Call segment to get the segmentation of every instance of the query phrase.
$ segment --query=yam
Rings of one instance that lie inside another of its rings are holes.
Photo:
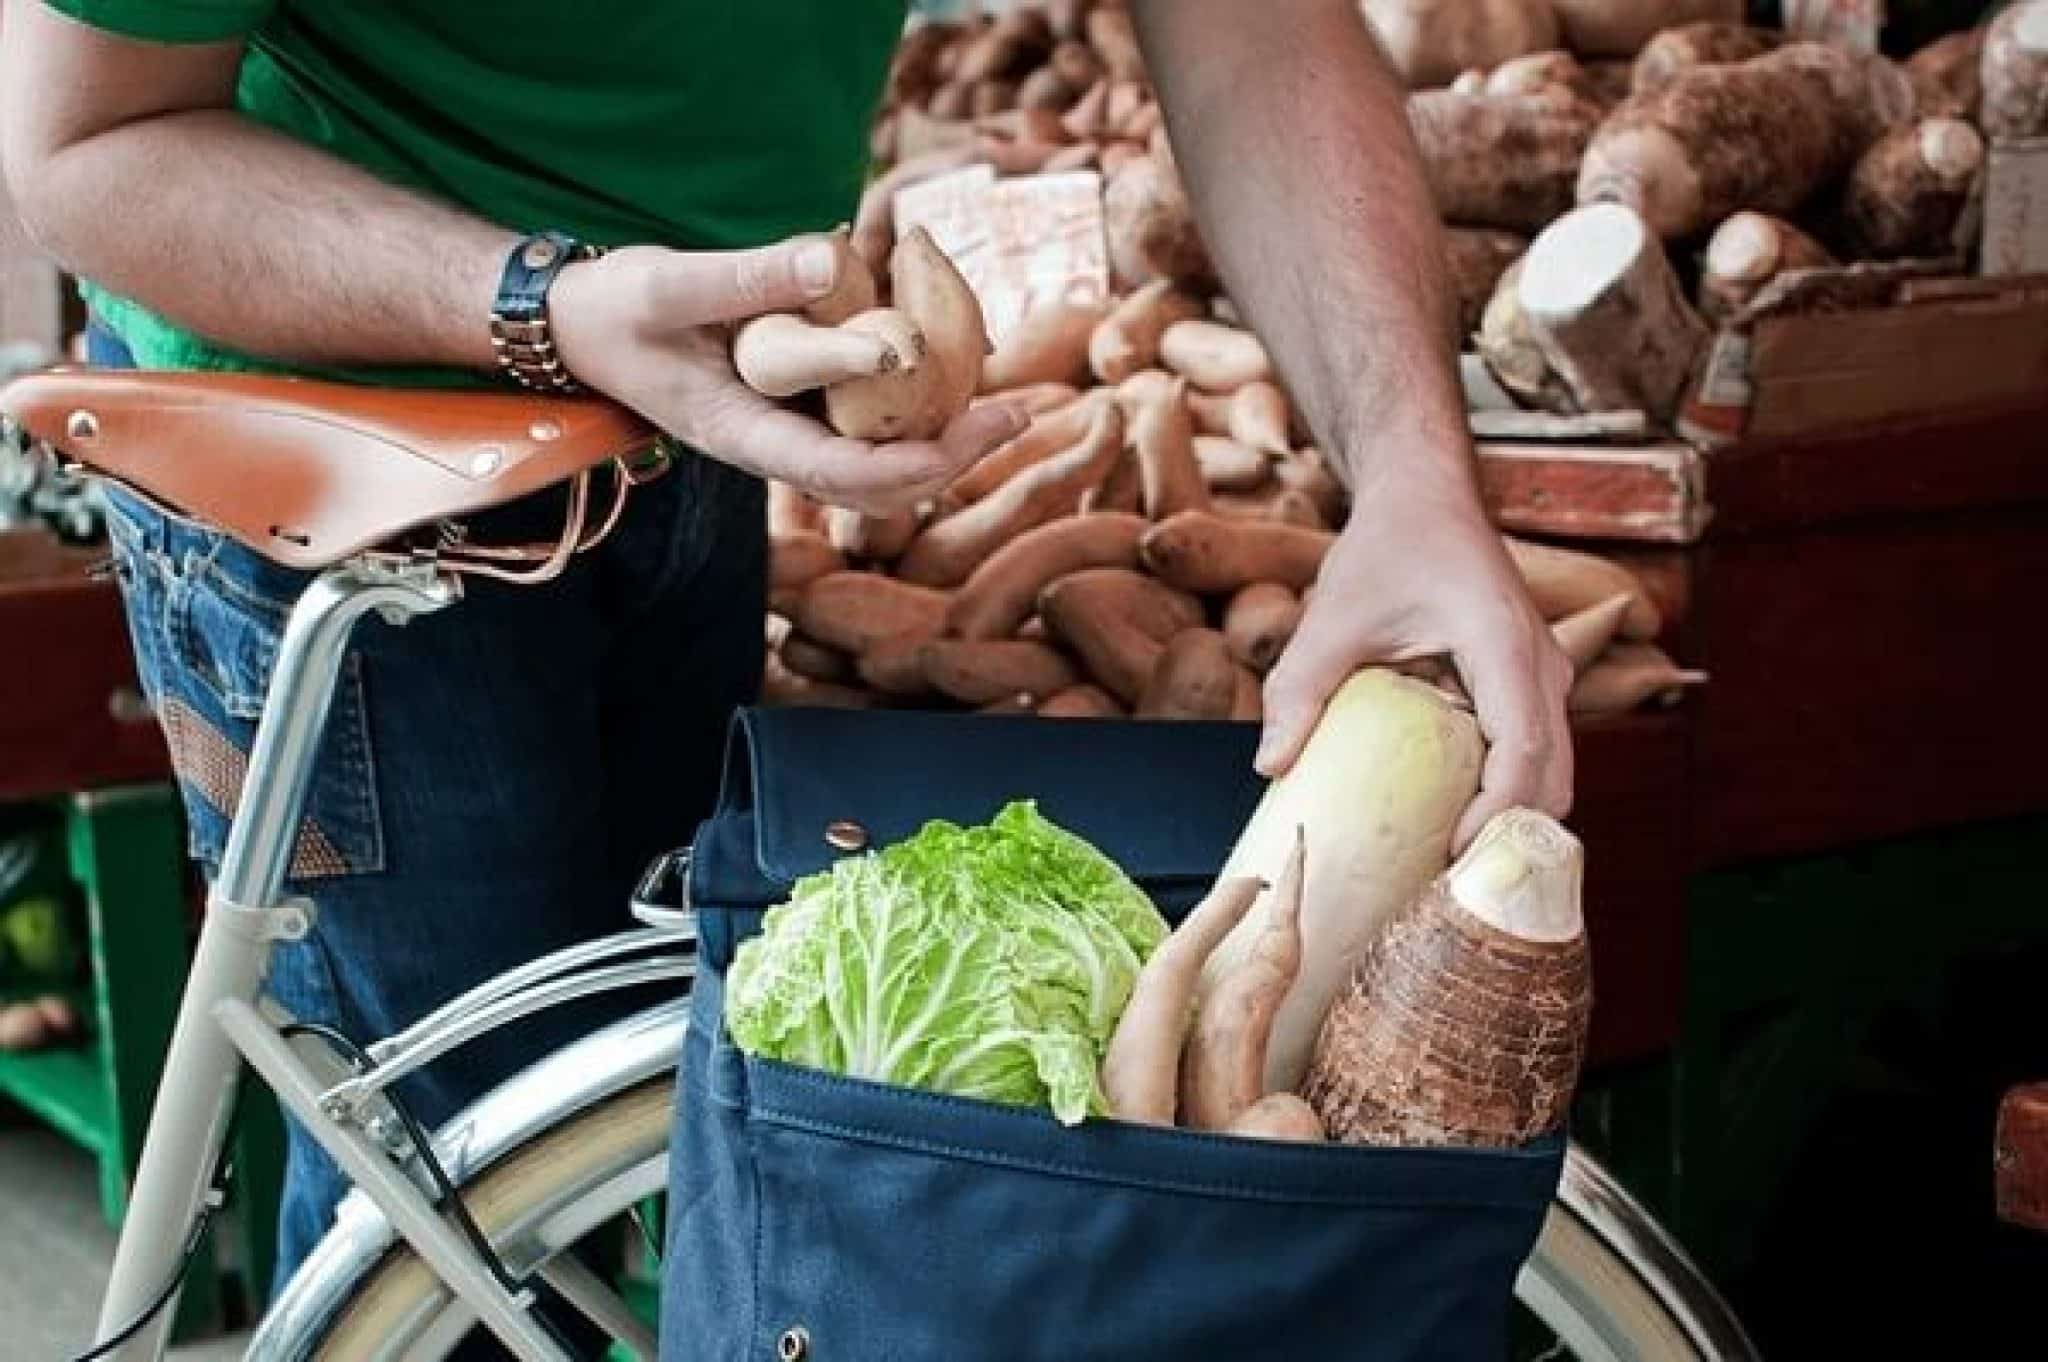
[[[923,357],[884,374],[835,384],[825,390],[829,421],[842,435],[869,440],[928,439],[938,436],[965,408],[978,386],[987,340],[981,309],[970,286],[925,230],[918,226],[904,236],[891,256],[892,308],[907,316],[925,341]],[[888,310],[878,310],[852,319],[844,325],[854,328]]]
[[[1710,338],[1707,326],[1684,297],[1663,245],[1634,211],[1619,203],[1598,203],[1574,210],[1537,236],[1523,262],[1516,294],[1528,331],[1580,411],[1642,410],[1661,420],[1675,414]]]
[[[1327,1138],[1321,1119],[1305,1099],[1295,1094],[1282,1092],[1265,1095],[1246,1109],[1228,1128],[1228,1133],[1242,1137],[1308,1143],[1324,1143]]]
[[[1874,144],[1857,163],[1844,194],[1842,220],[1843,232],[1854,253],[1866,258],[1949,257],[1962,253],[1955,234],[1985,161],[1984,140],[1970,124],[1953,118],[1932,118],[1897,128]]]
[[[1138,717],[1168,720],[1220,720],[1230,718],[1236,703],[1238,669],[1223,634],[1210,628],[1192,628],[1175,635],[1167,644],[1139,697],[1135,712]]]
[[[1572,663],[1575,673],[1583,673],[1613,640],[1634,598],[1631,594],[1622,593],[1556,620],[1550,628],[1560,649]]]
[[[844,652],[820,643],[798,632],[792,632],[782,643],[778,651],[785,666],[793,673],[808,680],[842,684],[854,681],[857,676],[852,658]]]
[[[1096,410],[1093,402],[1080,399],[1034,416],[1026,430],[992,451],[950,483],[940,497],[941,508],[950,511],[982,499],[1020,473],[1072,445],[1086,435]]]
[[[999,79],[989,79],[972,86],[968,105],[969,115],[978,120],[1013,109],[1017,106],[1018,87],[1016,83]]]
[[[1136,452],[1143,512],[1156,521],[1186,510],[1206,510],[1208,503],[1207,488],[1194,452],[1192,425],[1186,404],[1184,379],[1161,396],[1141,405],[1132,423],[1132,444]]]
[[[1236,591],[1223,614],[1223,631],[1232,657],[1260,676],[1270,671],[1298,627],[1304,608],[1299,592],[1274,582],[1253,582]]]
[[[1101,62],[1110,78],[1117,81],[1142,81],[1148,78],[1130,14],[1121,8],[1101,6],[1091,10],[1086,17],[1085,30],[1088,43]]]
[[[1040,592],[1053,580],[1090,568],[1138,568],[1138,540],[1149,524],[1137,515],[1105,513],[1056,520],[1023,533],[992,553],[972,574],[955,595],[946,616],[946,633],[967,639],[999,639],[1009,636],[1032,612]]]
[[[1503,274],[1526,252],[1530,241],[1523,235],[1497,229],[1453,227],[1446,231],[1446,252],[1447,272],[1458,308],[1458,333],[1461,338],[1479,331],[1486,308]]]
[[[1142,286],[1115,306],[1095,328],[1088,341],[1088,359],[1093,374],[1105,384],[1119,385],[1140,371],[1157,366],[1160,339],[1167,328],[1177,322],[1199,318],[1203,312],[1201,301],[1181,291],[1174,279],[1162,277]]]
[[[933,636],[928,624],[920,624],[878,640],[857,656],[856,670],[863,683],[882,695],[907,699],[923,699],[933,694],[923,668],[923,644]]]
[[[1635,92],[1653,91],[1667,84],[1681,71],[1702,65],[1727,64],[1749,60],[1775,49],[1785,40],[1779,33],[1738,23],[1699,22],[1666,29],[1648,42],[1635,59],[1631,71],[1631,91]]]
[[[1167,369],[1186,378],[1197,387],[1212,393],[1228,393],[1251,383],[1270,380],[1274,372],[1263,344],[1249,331],[1207,320],[1187,320],[1171,324],[1161,336],[1160,355]]]
[[[1050,633],[1074,653],[1094,680],[1125,704],[1135,704],[1150,679],[1168,638],[1202,624],[1203,612],[1198,602],[1140,573],[1117,569],[1089,569],[1060,578],[1042,592],[1038,607]]]
[[[967,705],[983,705],[1019,695],[1045,698],[1080,682],[1073,664],[1058,651],[1041,642],[1021,640],[976,640],[937,638],[924,643],[919,659],[927,684],[940,693]]]
[[[1178,514],[1150,529],[1140,541],[1140,560],[1165,583],[1196,594],[1228,594],[1254,582],[1276,582],[1299,592],[1311,585],[1335,536],[1279,523],[1231,519],[1208,512],[1192,511]]]
[[[1743,212],[1726,219],[1710,239],[1704,257],[1698,297],[1700,311],[1709,322],[1720,323],[1735,315],[1776,278],[1790,271],[1830,266],[1835,262],[1826,248],[1808,234],[1784,220],[1760,213]]]
[[[1293,845],[1256,918],[1246,918],[1232,934],[1240,948],[1228,954],[1213,948],[1200,988],[1195,1020],[1183,1052],[1180,1074],[1180,1107],[1185,1125],[1214,1131],[1231,1127],[1267,1092],[1271,1067],[1269,1048],[1277,1016],[1301,969],[1304,948],[1302,925],[1306,856],[1303,829],[1297,824]]]
[[[1275,523],[1295,526],[1317,531],[1330,531],[1337,522],[1320,511],[1316,498],[1299,488],[1282,485],[1277,492],[1263,508],[1263,518]]]
[[[891,335],[876,329],[858,329],[839,325],[821,326],[793,314],[772,313],[750,319],[739,327],[733,343],[733,363],[742,381],[761,395],[781,399],[858,378],[883,375],[920,358],[915,352],[903,353],[916,342],[901,342],[908,329]]]
[[[826,530],[831,546],[849,558],[869,562],[895,560],[917,534],[919,523],[916,511],[907,509],[880,515],[873,515],[834,506],[827,511]]]
[[[1361,0],[1361,11],[1372,26],[1395,67],[1411,88],[1445,85],[1467,68],[1490,68],[1516,56],[1556,48],[1560,32],[1557,19],[1547,0],[1458,0],[1454,5],[1440,0]]]
[[[1085,516],[1104,514],[1137,514],[1142,512],[1142,478],[1135,450],[1127,447],[1098,485],[1083,496],[1080,506],[1081,513]]]
[[[1601,110],[1565,90],[1516,95],[1460,94],[1442,89],[1410,95],[1407,112],[1432,194],[1443,220],[1453,224],[1534,233],[1573,204],[1582,156],[1601,124]]]
[[[1127,161],[1108,176],[1104,194],[1104,216],[1111,270],[1120,287],[1133,288],[1163,277],[1205,289],[1215,281],[1214,267],[1195,220],[1193,208],[1176,170],[1159,154],[1157,138],[1153,152]]]
[[[972,83],[1019,76],[1041,63],[1051,51],[1053,37],[1045,15],[1038,9],[1020,8],[1004,13],[964,43],[954,73],[954,80]]]
[[[797,675],[786,667],[778,656],[772,653],[765,660],[760,696],[761,702],[769,707],[797,707],[867,709],[876,707],[878,701],[872,693],[858,687],[834,683],[815,681]]]
[[[823,527],[823,507],[792,485],[779,479],[769,479],[766,491],[768,533],[772,539],[789,535],[821,532]]]
[[[1981,121],[1985,134],[1995,139],[2024,139],[2048,135],[2048,0],[2025,0],[1997,15],[1986,32],[1980,67],[1981,95]]]
[[[1069,82],[1052,66],[1048,65],[1033,72],[1023,80],[1017,88],[1016,101],[1019,108],[1042,109],[1057,113],[1064,112],[1076,102],[1085,87],[1077,87]]]
[[[1660,88],[1633,95],[1608,115],[1586,148],[1576,188],[1580,205],[1611,200],[1631,207],[1665,240],[1691,236],[1744,208],[1789,217],[1822,187],[1846,173],[1856,158],[1895,118],[1894,96],[1879,93],[1878,58],[1865,59],[1815,43],[1793,43],[1746,62],[1685,68]]]
[[[1088,370],[1090,338],[1105,315],[1102,305],[1057,301],[1029,309],[983,364],[980,387],[984,393],[1042,383],[1075,383],[1085,380]]]
[[[1274,462],[1274,478],[1285,491],[1298,493],[1314,505],[1322,525],[1336,525],[1346,519],[1348,493],[1329,467],[1327,460],[1320,450],[1312,446],[1288,452]]]
[[[1915,90],[1915,110],[1921,117],[1951,117],[1976,120],[1980,117],[1983,90],[1982,61],[1986,32],[1982,26],[1945,35],[1922,47],[1904,62],[1904,69]]]
[[[986,402],[1003,402],[1022,410],[1032,418],[1075,403],[1081,392],[1074,384],[1062,382],[1038,382],[1008,389],[994,390],[977,397],[971,405],[978,406]]]
[[[1696,22],[1741,23],[1745,15],[1746,0],[1553,0],[1553,7],[1560,23],[1565,46],[1584,57],[1633,57],[1661,30]]]
[[[1256,380],[1240,386],[1229,398],[1224,434],[1251,449],[1274,456],[1283,456],[1290,452],[1293,411],[1285,392],[1270,381]]]
[[[990,555],[1021,533],[1061,516],[1073,514],[1084,492],[1098,484],[1123,451],[1123,417],[1111,399],[1084,399],[1094,409],[1088,430],[1075,445],[1016,474],[986,497],[927,526],[913,540],[897,564],[896,573],[905,582],[950,588],[964,582]]]
[[[800,631],[818,642],[859,655],[878,641],[918,629],[927,634],[935,633],[943,624],[949,600],[943,592],[873,573],[846,571],[825,574],[806,585],[797,600],[793,621]]]
[[[1069,87],[1078,93],[1087,91],[1096,86],[1101,79],[1103,70],[1100,60],[1086,43],[1069,38],[1058,43],[1049,58],[1047,68]]]

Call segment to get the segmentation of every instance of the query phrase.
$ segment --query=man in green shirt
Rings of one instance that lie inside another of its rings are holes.
[[[8,0],[0,45],[7,178],[32,236],[90,284],[97,356],[151,367],[273,367],[404,383],[493,381],[492,311],[510,262],[543,230],[611,249],[553,273],[545,310],[566,372],[702,451],[638,503],[614,539],[546,589],[474,591],[461,609],[405,631],[365,628],[331,721],[293,874],[322,907],[316,938],[281,955],[273,986],[299,1014],[380,1035],[477,979],[617,921],[635,868],[689,829],[711,799],[723,720],[759,681],[763,551],[759,476],[781,477],[830,503],[879,512],[916,504],[1020,425],[1017,412],[984,406],[934,441],[870,447],[765,403],[736,383],[723,328],[823,293],[833,280],[814,234],[852,216],[863,177],[866,129],[904,13],[900,0],[636,0],[582,6],[508,0]],[[1366,661],[1448,652],[1465,676],[1491,744],[1482,793],[1460,835],[1511,801],[1562,812],[1570,799],[1567,670],[1480,509],[1451,351],[1439,228],[1405,125],[1401,91],[1350,0],[1132,0],[1211,252],[1357,501],[1294,643],[1268,681],[1263,770],[1286,768],[1336,684]],[[207,532],[116,495],[109,522],[145,680],[170,736],[201,863],[216,859],[284,612],[304,581]],[[547,1029],[496,1034],[409,1089],[434,1121],[577,1021],[556,1017]],[[294,1139],[284,1231],[287,1270],[323,1230],[339,1185],[318,1149]]]

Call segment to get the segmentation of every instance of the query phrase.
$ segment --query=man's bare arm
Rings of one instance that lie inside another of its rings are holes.
[[[230,110],[242,44],[160,45],[103,33],[30,0],[8,0],[0,41],[0,114],[8,183],[30,236],[67,267],[231,347],[288,361],[418,363],[488,368],[492,360],[484,320],[513,234],[424,196],[388,185],[338,159],[264,128]]]
[[[1405,116],[1404,91],[1352,0],[1134,0],[1133,11],[1203,234],[1231,296],[1261,336],[1327,453],[1345,469],[1355,497],[1351,519],[1331,550],[1297,634],[1266,682],[1266,730],[1258,762],[1270,774],[1291,765],[1332,692],[1360,665],[1428,654],[1449,654],[1465,682],[1490,745],[1480,793],[1458,829],[1461,845],[1498,809],[1520,803],[1560,813],[1571,803],[1572,755],[1564,702],[1571,671],[1542,623],[1480,504],[1453,352],[1453,325],[1438,222]]]
[[[288,363],[415,364],[489,369],[488,314],[514,233],[424,195],[406,191],[241,116],[231,108],[242,45],[165,45],[119,38],[61,16],[37,0],[7,0],[0,46],[0,149],[16,206],[34,239],[69,268],[221,344]],[[635,245],[561,271],[548,304],[561,353],[572,374],[712,457],[789,482],[831,503],[877,512],[915,505],[1023,424],[1008,405],[988,404],[958,419],[940,439],[878,445],[838,437],[819,423],[768,402],[740,384],[729,361],[726,326],[762,312],[794,309],[832,289],[837,256],[825,241],[802,238],[746,251],[694,252]]]

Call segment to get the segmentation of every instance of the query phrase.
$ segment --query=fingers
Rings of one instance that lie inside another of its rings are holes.
[[[1263,775],[1274,779],[1293,767],[1330,698],[1359,664],[1355,643],[1333,612],[1338,608],[1337,593],[1319,592],[1312,594],[1296,634],[1268,676],[1263,689],[1264,725],[1254,767]]]
[[[665,253],[651,271],[647,300],[657,325],[678,329],[730,323],[772,312],[797,310],[830,292],[837,281],[840,257],[828,235],[809,235],[752,250]]]
[[[1489,635],[1489,647],[1457,657],[1458,668],[1474,701],[1479,723],[1488,745],[1479,794],[1464,814],[1454,835],[1454,851],[1462,851],[1494,815],[1510,807],[1528,807],[1559,817],[1569,812],[1572,794],[1573,752],[1565,705],[1572,669],[1545,630],[1520,637]]]

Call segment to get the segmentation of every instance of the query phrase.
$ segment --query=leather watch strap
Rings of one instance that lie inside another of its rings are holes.
[[[571,394],[582,391],[562,362],[553,337],[547,307],[547,292],[561,269],[574,261],[597,258],[601,249],[561,232],[547,231],[523,239],[508,255],[490,320],[493,350],[499,370],[523,387],[533,391]]]

